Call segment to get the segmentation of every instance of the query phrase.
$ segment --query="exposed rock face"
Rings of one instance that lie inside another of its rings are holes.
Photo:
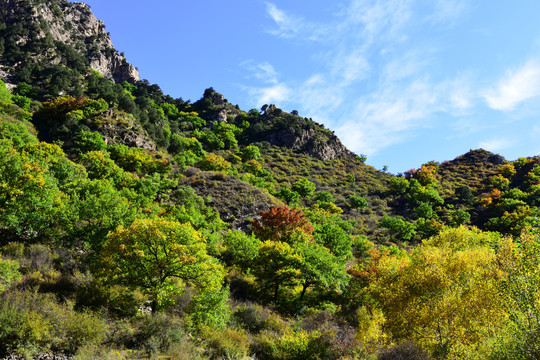
[[[97,127],[90,124],[93,128],[104,136],[106,143],[120,143],[132,147],[140,148],[152,151],[156,151],[156,144],[147,136],[145,131],[134,120],[129,118],[128,116],[119,114],[113,110],[107,110],[107,111],[99,115],[99,118],[104,125]]]
[[[203,100],[208,99],[211,101],[213,105],[224,105],[228,103],[227,99],[221,94],[217,92],[212,88],[207,88],[209,89],[206,89],[203,96]]]
[[[91,68],[97,71],[105,77],[113,79],[117,82],[125,81],[134,82],[139,80],[138,72],[134,66],[128,63],[123,55],[118,53],[113,46],[109,34],[105,32],[105,25],[94,16],[88,5],[79,2],[71,3],[65,0],[28,1],[18,0],[0,0],[0,10],[5,14],[2,20],[9,26],[24,21],[23,26],[36,27],[40,29],[33,37],[33,41],[45,38],[49,36],[54,40],[72,47],[89,61]],[[49,61],[53,63],[60,61],[53,57],[59,55],[51,54],[35,54],[34,59]],[[22,38],[17,40],[22,47],[28,42],[29,38]],[[24,13],[29,15],[23,20],[19,14]],[[3,70],[9,74],[9,68]]]
[[[287,147],[305,152],[314,157],[323,160],[332,160],[338,158],[353,157],[356,155],[348,150],[334,134],[323,137],[317,135],[316,129],[302,129],[300,133],[296,130],[292,128],[285,128],[275,132],[269,133],[265,140],[274,145]]]

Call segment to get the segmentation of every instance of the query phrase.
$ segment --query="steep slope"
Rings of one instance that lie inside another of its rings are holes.
[[[125,81],[134,82],[139,80],[138,71],[125,58],[114,49],[109,34],[105,32],[105,25],[94,16],[88,5],[81,3],[71,3],[65,0],[30,1],[26,0],[0,0],[0,12],[2,20],[0,24],[0,56],[1,75],[7,83],[18,83],[22,81],[28,81],[31,74],[47,78],[50,72],[56,68],[57,72],[68,69],[84,74],[88,66],[107,78],[113,79],[117,82]]]

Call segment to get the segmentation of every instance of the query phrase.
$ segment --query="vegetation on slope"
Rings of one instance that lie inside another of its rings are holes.
[[[33,33],[38,29],[18,25],[31,20],[23,14],[38,2],[5,1],[22,9],[0,27],[3,65],[21,61],[11,76],[12,92],[0,81],[0,356],[11,354],[31,358],[42,352],[64,353],[79,358],[125,359],[170,357],[181,359],[489,359],[538,358],[538,293],[540,260],[537,224],[540,158],[524,158],[511,162],[483,150],[474,150],[454,160],[442,163],[430,162],[397,176],[378,171],[344,148],[332,132],[313,121],[268,105],[245,112],[210,88],[195,102],[173,99],[145,81],[116,83],[89,69],[86,56],[72,45],[58,44],[49,55],[62,61],[40,64],[27,60],[43,39]],[[46,3],[61,12],[69,8],[63,1]],[[28,45],[16,46],[22,36]]]

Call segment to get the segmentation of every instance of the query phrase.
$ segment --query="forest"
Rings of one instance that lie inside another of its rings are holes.
[[[19,0],[11,11],[0,5],[0,64],[11,71],[0,83],[0,357],[31,359],[46,353],[77,359],[231,359],[243,360],[358,359],[536,359],[540,357],[540,236],[537,219],[540,203],[540,157],[531,157],[510,161],[480,148],[446,162],[431,161],[396,176],[367,165],[366,156],[348,151],[332,131],[293,110],[290,114],[271,104],[244,112],[211,87],[195,102],[172,98],[147,81],[114,81],[89,67],[94,53],[115,54],[114,48],[100,49],[97,35],[80,46],[57,41],[48,30],[51,24],[27,15],[33,7],[48,6],[59,20],[74,4],[64,1]]]

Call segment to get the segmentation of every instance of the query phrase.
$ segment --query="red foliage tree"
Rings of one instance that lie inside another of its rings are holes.
[[[290,242],[291,236],[295,231],[301,231],[308,235],[312,235],[314,229],[301,209],[285,207],[274,207],[267,211],[261,212],[261,221],[255,220],[253,222],[253,230],[256,236],[262,240],[270,240],[275,241]]]

